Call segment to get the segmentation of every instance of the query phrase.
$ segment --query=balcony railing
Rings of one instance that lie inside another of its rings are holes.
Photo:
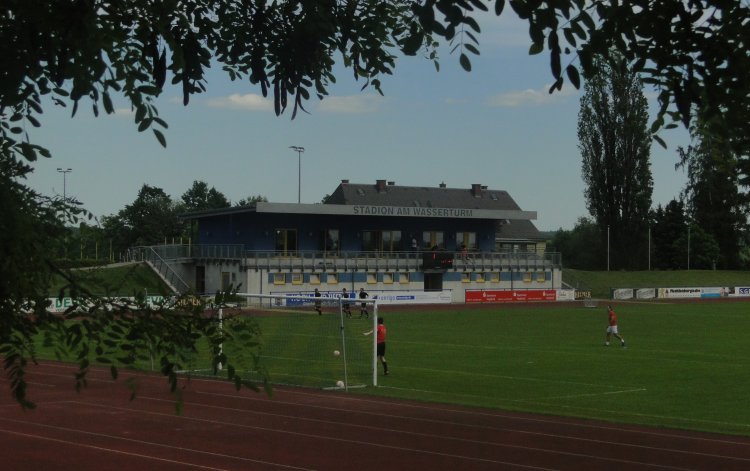
[[[298,251],[285,253],[276,251],[259,251],[245,250],[243,245],[162,245],[144,248],[140,247],[130,249],[134,259],[144,251],[153,251],[162,259],[169,261],[190,261],[199,262],[236,261],[247,269],[283,271],[422,271],[422,256],[432,252],[418,251],[388,252],[356,251],[339,252],[311,251]],[[454,252],[453,267],[446,270],[480,272],[503,271],[540,271],[561,267],[561,253],[504,252]]]

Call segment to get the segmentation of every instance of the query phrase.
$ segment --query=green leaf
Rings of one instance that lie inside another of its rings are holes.
[[[152,129],[153,132],[162,147],[166,148],[167,147],[167,143],[165,138],[162,132],[157,129]]]
[[[152,122],[152,118],[146,118],[139,124],[138,129],[139,132],[143,132],[144,130],[148,129]]]
[[[466,54],[462,53],[459,58],[459,60],[460,64],[465,71],[470,72],[471,70],[471,64],[470,60]]]
[[[102,95],[102,102],[105,110],[107,114],[111,114],[114,113],[114,109],[112,101],[110,96],[109,93],[105,92]]]
[[[529,51],[529,55],[536,55],[544,51],[544,44],[540,42],[541,43],[533,43],[530,47]]]
[[[495,5],[495,13],[498,17],[499,16],[501,15],[504,9],[505,5],[505,0],[496,0]]]
[[[402,52],[407,55],[416,55],[417,51],[421,48],[423,41],[423,35],[419,33],[412,32],[406,39],[403,44],[402,48]]]
[[[580,78],[579,73],[577,68],[571,64],[566,67],[566,71],[568,78],[573,86],[577,89],[580,89]]]
[[[471,44],[464,44],[465,49],[472,53],[476,55],[480,55],[480,51],[477,48]]]
[[[667,146],[664,140],[657,135],[655,134],[653,134],[653,138],[662,148],[667,149]]]

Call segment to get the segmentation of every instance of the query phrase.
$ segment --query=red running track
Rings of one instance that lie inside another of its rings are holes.
[[[106,369],[92,369],[87,387],[79,394],[73,390],[74,365],[48,362],[29,369],[30,393],[39,408],[25,412],[5,393],[0,403],[0,469],[57,471],[116,470],[437,470],[750,470],[750,438],[641,427],[465,407],[394,400],[335,392],[276,387],[272,398],[244,389],[238,392],[227,383],[199,380],[180,383],[185,407],[182,416],[175,413],[175,397],[169,394],[165,378],[157,375],[124,373],[114,382]],[[139,396],[131,402],[127,379],[135,379]]]

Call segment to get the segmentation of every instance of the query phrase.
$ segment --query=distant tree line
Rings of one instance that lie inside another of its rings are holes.
[[[591,218],[580,218],[571,231],[559,230],[551,242],[551,249],[562,253],[564,266],[590,270],[701,269],[741,269],[750,266],[747,217],[750,201],[747,190],[748,179],[742,169],[747,161],[727,140],[718,138],[707,123],[712,115],[699,110],[690,128],[692,143],[686,148],[677,148],[679,158],[675,168],[687,171],[687,183],[680,195],[665,206],[652,207],[653,180],[650,167],[650,137],[647,129],[648,115],[642,82],[613,51],[609,60],[594,60],[595,73],[587,78],[580,106],[578,124],[579,149],[582,157],[582,175],[585,185],[584,195]]]

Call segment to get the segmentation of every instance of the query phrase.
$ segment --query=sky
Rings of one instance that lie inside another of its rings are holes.
[[[383,96],[354,79],[350,69],[337,68],[337,83],[330,86],[328,97],[321,101],[314,97],[306,105],[309,114],[301,113],[292,121],[291,108],[276,118],[271,100],[262,97],[260,88],[246,82],[230,82],[217,66],[207,73],[207,92],[192,96],[188,107],[182,105],[181,88],[168,87],[156,103],[161,117],[168,122],[166,150],[149,130],[139,134],[127,102],[115,100],[116,114],[93,117],[90,105],[82,103],[73,119],[69,108],[46,106],[41,128],[31,131],[31,139],[51,150],[54,157],[37,161],[27,183],[42,194],[74,197],[95,216],[112,215],[134,201],[143,184],[161,188],[176,200],[198,180],[216,188],[233,202],[259,194],[275,203],[318,203],[344,179],[354,183],[373,183],[380,178],[406,186],[469,188],[476,183],[508,191],[523,211],[537,211],[536,227],[540,230],[572,229],[578,218],[587,216],[576,129],[581,92],[568,85],[552,95],[546,93],[552,81],[547,53],[529,57],[527,28],[506,11],[500,19],[488,14],[481,19],[480,56],[472,56],[472,72],[465,72],[447,48],[441,49],[440,70],[423,57],[398,57],[394,75],[381,77]],[[664,205],[678,196],[686,181],[685,172],[676,169],[677,147],[689,145],[689,134],[682,128],[660,132],[668,148],[652,143],[651,163],[654,182],[653,205]],[[644,90],[655,111],[654,91]],[[305,147],[301,157],[290,146]],[[63,175],[57,168],[72,169]]]

